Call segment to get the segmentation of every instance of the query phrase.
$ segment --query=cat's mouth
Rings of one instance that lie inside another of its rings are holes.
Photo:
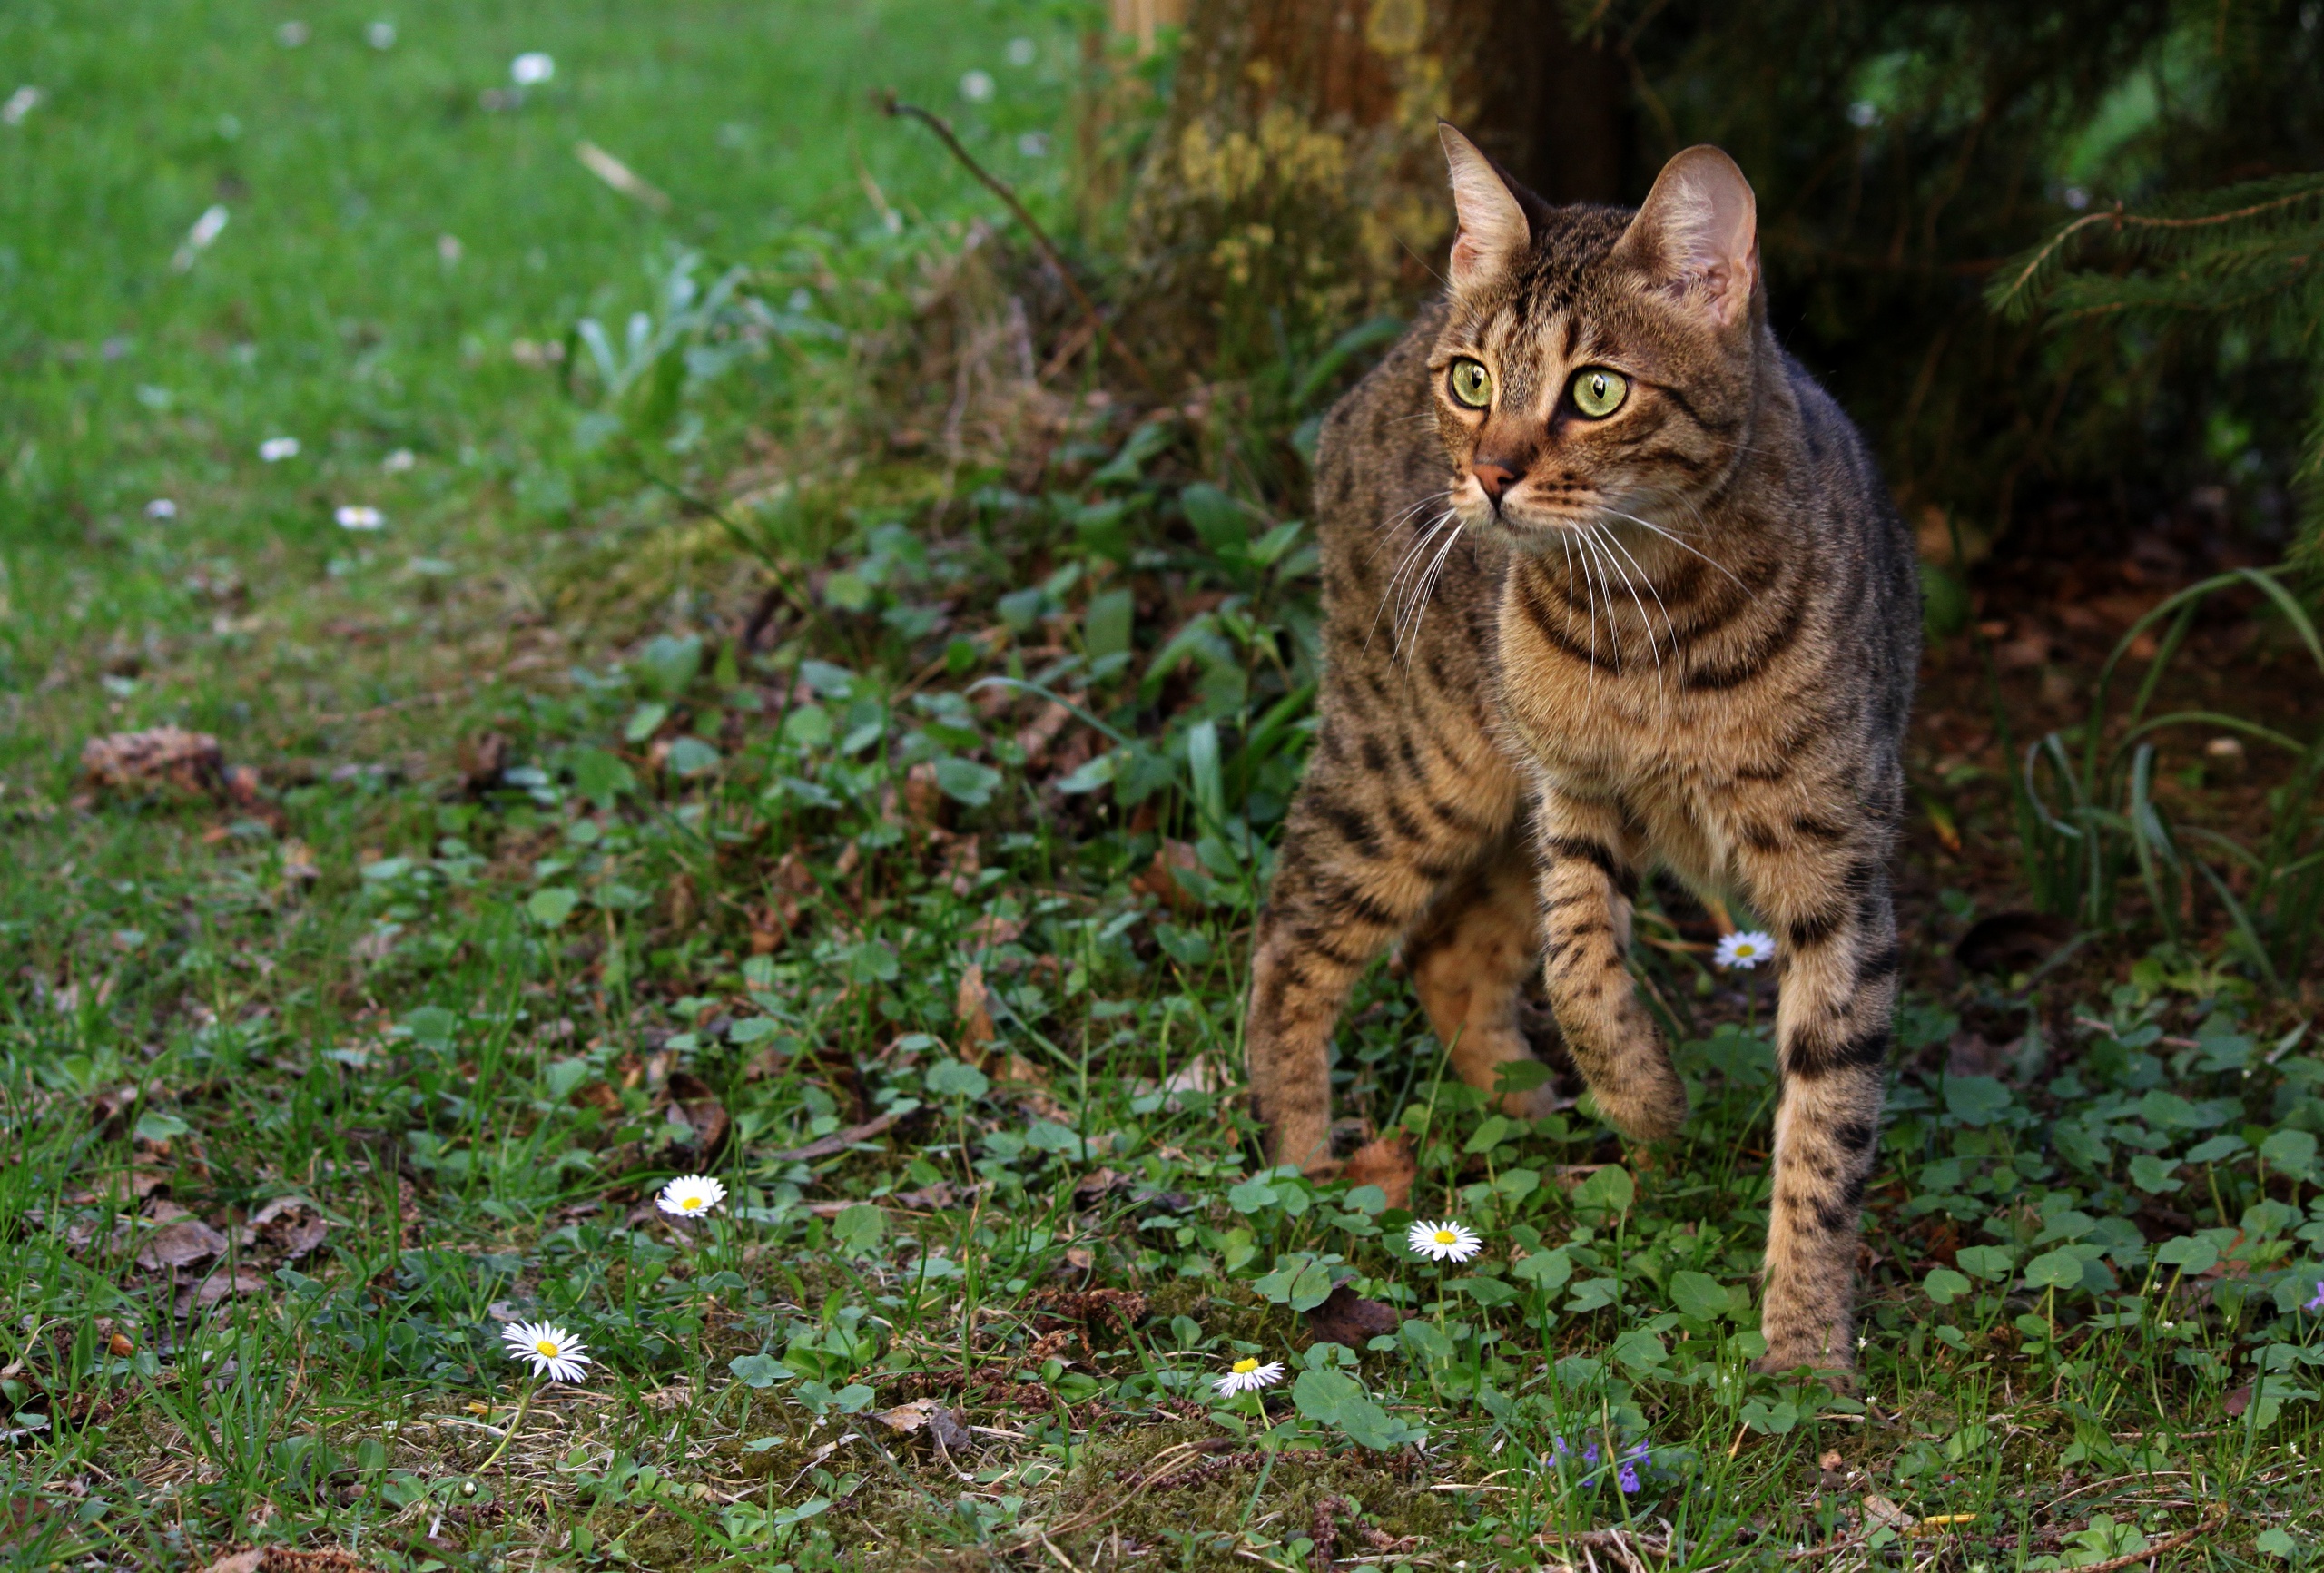
[[[1472,487],[1471,496],[1463,500],[1462,517],[1466,527],[1516,550],[1546,552],[1574,536],[1583,535],[1604,517],[1602,508],[1563,499],[1553,504],[1541,499],[1506,496],[1497,505]]]

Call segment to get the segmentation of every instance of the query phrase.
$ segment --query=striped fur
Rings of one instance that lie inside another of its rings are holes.
[[[1275,1159],[1328,1172],[1330,1036],[1356,976],[1394,943],[1462,1077],[1490,1089],[1500,1064],[1534,1052],[1525,988],[1541,978],[1561,1037],[1608,1120],[1637,1141],[1669,1136],[1686,1116],[1686,1094],[1625,965],[1640,878],[1659,865],[1705,893],[1745,900],[1779,939],[1781,1072],[1762,1314],[1769,1369],[1851,1369],[1852,1273],[1861,1197],[1874,1158],[1899,961],[1887,871],[1902,810],[1901,744],[1917,661],[1919,601],[1911,546],[1857,431],[1768,329],[1747,184],[1721,153],[1699,148],[1675,159],[1641,211],[1548,207],[1502,181],[1522,222],[1511,244],[1508,211],[1475,213],[1481,158],[1447,128],[1463,221],[1451,290],[1326,421],[1316,487],[1326,614],[1323,729],[1288,822],[1256,946],[1247,1031],[1249,1074]],[[1605,419],[1581,418],[1567,389],[1577,368],[1623,372],[1629,398]],[[1451,392],[1447,370],[1464,357],[1490,369],[1492,407],[1468,409]],[[1512,1099],[1518,1115],[1545,1112],[1548,1089]],[[1493,501],[1478,466],[1516,477]]]

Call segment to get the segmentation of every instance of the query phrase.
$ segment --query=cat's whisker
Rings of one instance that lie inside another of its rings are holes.
[[[1447,539],[1430,565],[1423,586],[1418,599],[1418,616],[1414,619],[1411,644],[1407,647],[1406,658],[1409,663],[1411,651],[1416,649],[1430,601],[1451,553],[1462,539],[1462,533],[1456,529]]]
[[[1705,562],[1748,593],[1749,587],[1728,568],[1663,526],[1643,517],[1600,505],[1606,512],[1640,526],[1660,536]]]
[[[1659,690],[1662,684],[1662,672],[1659,645],[1651,631],[1651,621],[1645,614],[1642,602],[1626,567],[1613,556],[1610,548],[1613,544],[1598,525],[1591,525],[1587,532],[1601,554],[1601,561],[1611,575],[1620,577],[1626,591],[1630,594],[1640,620],[1641,631],[1648,641],[1650,654],[1656,667]]]
[[[1605,543],[1623,556],[1645,582],[1649,594],[1653,595],[1664,618],[1675,661],[1679,651],[1679,641],[1674,623],[1654,581],[1630,551],[1610,531],[1602,536]],[[1649,624],[1640,603],[1639,610],[1642,624],[1646,627],[1651,649],[1654,644]],[[1657,654],[1658,687],[1661,686],[1661,666]],[[1639,599],[1634,585],[1631,591],[1634,603]],[[1624,575],[1627,584],[1630,578],[1626,572]]]
[[[1392,600],[1396,599],[1397,586],[1433,543],[1434,536],[1450,521],[1455,520],[1458,509],[1447,509],[1417,535],[1398,563],[1385,585],[1367,634],[1365,648],[1368,652],[1381,616],[1385,614]],[[1393,627],[1401,627],[1404,614],[1401,607]]]

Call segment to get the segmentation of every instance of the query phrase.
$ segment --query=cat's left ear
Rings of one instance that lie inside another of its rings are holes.
[[[1746,316],[1759,277],[1755,194],[1735,162],[1717,147],[1699,145],[1678,153],[1667,163],[1617,250],[1657,278],[1674,294],[1696,305],[1722,326],[1731,327]]]

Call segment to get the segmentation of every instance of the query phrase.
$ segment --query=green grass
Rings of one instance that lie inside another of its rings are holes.
[[[1064,177],[1016,138],[1062,123],[1078,44],[1044,7],[924,5],[396,12],[392,49],[365,43],[369,8],[239,15],[174,6],[0,18],[0,57],[48,96],[0,140],[6,430],[0,994],[0,1568],[203,1568],[238,1544],[344,1548],[379,1568],[1313,1567],[1324,1509],[1344,1564],[1768,1567],[1821,1545],[1821,1566],[2087,1567],[2192,1530],[2163,1565],[2222,1569],[2299,1563],[2314,1532],[2323,1068],[2292,1002],[2172,947],[2037,978],[1947,979],[1939,958],[1978,904],[1954,891],[1924,924],[1870,1223],[1862,1401],[1748,1373],[1770,1087],[1763,997],[1680,951],[1642,957],[1699,1108],[1680,1141],[1638,1154],[1581,1111],[1515,1127],[1453,1084],[1401,982],[1369,979],[1339,1044],[1342,1112],[1416,1138],[1413,1210],[1478,1226],[1484,1254],[1442,1275],[1411,1258],[1383,1196],[1264,1172],[1236,1090],[1242,951],[1306,728],[1313,590],[1302,531],[1190,477],[1219,437],[1088,407],[1031,484],[996,454],[903,458],[916,293],[960,248],[979,193],[862,93],[889,83],[960,115],[983,157],[1060,207]],[[87,737],[170,723],[212,732],[256,794],[94,791],[76,778]],[[692,318],[616,396],[574,326],[669,310],[675,247],[746,304]],[[589,1344],[591,1379],[531,1397],[497,1340],[509,1318],[559,1320]],[[1338,1283],[1410,1318],[1358,1348],[1315,1341],[1304,1312]],[[708,1224],[666,1223],[650,1196],[700,1166],[733,1193]],[[586,136],[672,196],[666,217],[606,188],[571,154]],[[1215,1399],[1209,1380],[1244,1354],[1291,1367],[1266,1408]],[[772,584],[807,585],[758,650],[739,647],[743,617]],[[558,73],[518,107],[478,106],[536,47]],[[233,217],[182,274],[170,256],[211,202]],[[1033,735],[1046,698],[1058,693],[1104,725]],[[2009,1047],[1996,1075],[1945,1074],[1980,1033]],[[1620,1489],[1604,1450],[1643,1446],[1638,1492]],[[573,346],[566,367],[518,360],[517,341]],[[985,108],[954,91],[971,67],[1001,83]],[[387,514],[375,535],[332,523],[352,503]],[[1866,1497],[1927,1521],[1900,1538]],[[1166,839],[1196,861],[1159,885]],[[713,525],[670,488],[724,498]]]

